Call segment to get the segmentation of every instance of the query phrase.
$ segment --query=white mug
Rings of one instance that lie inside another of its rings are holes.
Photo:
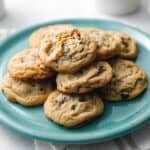
[[[2,0],[0,0],[0,20],[4,15],[5,11],[4,6],[4,1]]]
[[[96,2],[96,6],[98,10],[104,13],[114,15],[121,15],[132,12],[137,9],[140,5],[140,1],[142,0],[95,0]]]

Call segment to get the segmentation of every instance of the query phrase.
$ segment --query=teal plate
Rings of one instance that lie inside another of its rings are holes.
[[[22,134],[29,137],[45,140],[58,143],[62,143],[71,144],[71,143],[78,144],[82,144],[98,142],[115,138],[129,133],[133,131],[138,128],[145,123],[147,123],[150,117],[150,87],[144,93],[132,101],[120,102],[113,103],[105,102],[105,111],[103,116],[96,119],[85,126],[81,128],[77,129],[67,129],[52,122],[46,119],[44,115],[42,106],[38,107],[30,108],[24,107],[20,105],[9,102],[1,91],[0,96],[0,119],[1,123]],[[144,69],[150,80],[150,40],[149,35],[137,29],[127,25],[113,21],[99,20],[76,19],[74,20],[65,20],[50,22],[30,27],[22,31],[15,34],[0,44],[0,81],[7,72],[7,64],[10,58],[18,52],[25,48],[29,47],[28,40],[29,36],[33,31],[42,26],[56,24],[72,24],[79,27],[93,27],[100,28],[104,30],[114,30],[126,32],[135,38],[138,44],[139,48],[139,54],[135,62]]]

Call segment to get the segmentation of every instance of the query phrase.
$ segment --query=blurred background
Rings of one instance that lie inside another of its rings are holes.
[[[2,8],[2,3],[1,1],[3,1],[5,6],[5,14],[0,21],[0,28],[22,28],[35,24],[42,22],[60,19],[69,18],[98,18],[113,19],[125,22],[129,24],[131,24],[144,30],[150,32],[150,13],[148,13],[148,7],[150,7],[150,3],[149,0],[0,0],[0,12],[1,14]]]

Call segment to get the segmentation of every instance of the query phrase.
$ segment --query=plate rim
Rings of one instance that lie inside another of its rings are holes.
[[[90,139],[86,138],[84,139],[82,138],[78,139],[75,141],[72,139],[67,140],[63,138],[58,140],[54,138],[48,138],[34,133],[36,132],[30,132],[26,130],[22,130],[21,127],[19,128],[18,129],[16,125],[15,127],[12,119],[2,111],[0,111],[0,123],[4,125],[21,134],[30,138],[41,139],[39,140],[50,141],[55,143],[70,144],[81,144],[95,143],[104,141],[116,138],[127,134],[134,131],[138,128],[147,123],[150,119],[150,111],[147,111],[147,115],[144,115],[144,114],[140,116],[140,120],[139,118],[134,120],[135,122],[131,125],[129,125],[126,127],[118,129],[117,132],[110,132],[112,133],[104,137],[93,136],[95,137]],[[23,33],[24,33],[30,30],[33,30],[39,27],[50,24],[57,24],[61,22],[71,22],[73,21],[78,22],[82,21],[82,22],[86,21],[97,22],[111,22],[119,25],[124,26],[140,33],[147,37],[149,39],[150,39],[150,35],[147,33],[146,33],[140,29],[137,28],[122,22],[112,20],[98,19],[93,19],[79,18],[81,19],[76,18],[74,19],[63,19],[46,22],[35,25],[28,26],[27,28],[21,30],[16,33],[13,34],[8,38],[4,40],[0,43],[0,48],[4,45],[9,41],[10,41]],[[2,94],[1,92],[0,95]],[[1,104],[0,107],[1,109]]]

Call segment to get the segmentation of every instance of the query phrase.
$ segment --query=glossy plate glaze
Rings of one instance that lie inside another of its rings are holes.
[[[1,123],[20,133],[29,137],[36,138],[43,140],[48,140],[53,142],[70,144],[72,143],[77,144],[98,142],[115,138],[126,134],[133,131],[148,121],[150,117],[150,89],[148,88],[145,92],[134,100],[130,101],[122,102],[111,103],[107,102],[105,106],[105,111],[103,116],[97,119],[85,126],[81,128],[77,129],[67,129],[52,122],[46,119],[43,113],[43,107],[32,107],[28,108],[9,102],[1,91],[0,96],[0,119]],[[77,19],[73,20],[64,20],[46,23],[30,27],[12,36],[0,44],[0,81],[7,72],[7,64],[10,58],[18,52],[28,47],[29,47],[28,40],[29,36],[33,31],[42,26],[56,24],[72,24],[79,27],[93,27],[100,28],[104,30],[114,30],[126,32],[135,38],[138,44],[139,48],[139,54],[135,62],[144,69],[150,80],[150,40],[149,36],[145,33],[139,30],[124,24],[112,21],[100,20],[92,20]]]

